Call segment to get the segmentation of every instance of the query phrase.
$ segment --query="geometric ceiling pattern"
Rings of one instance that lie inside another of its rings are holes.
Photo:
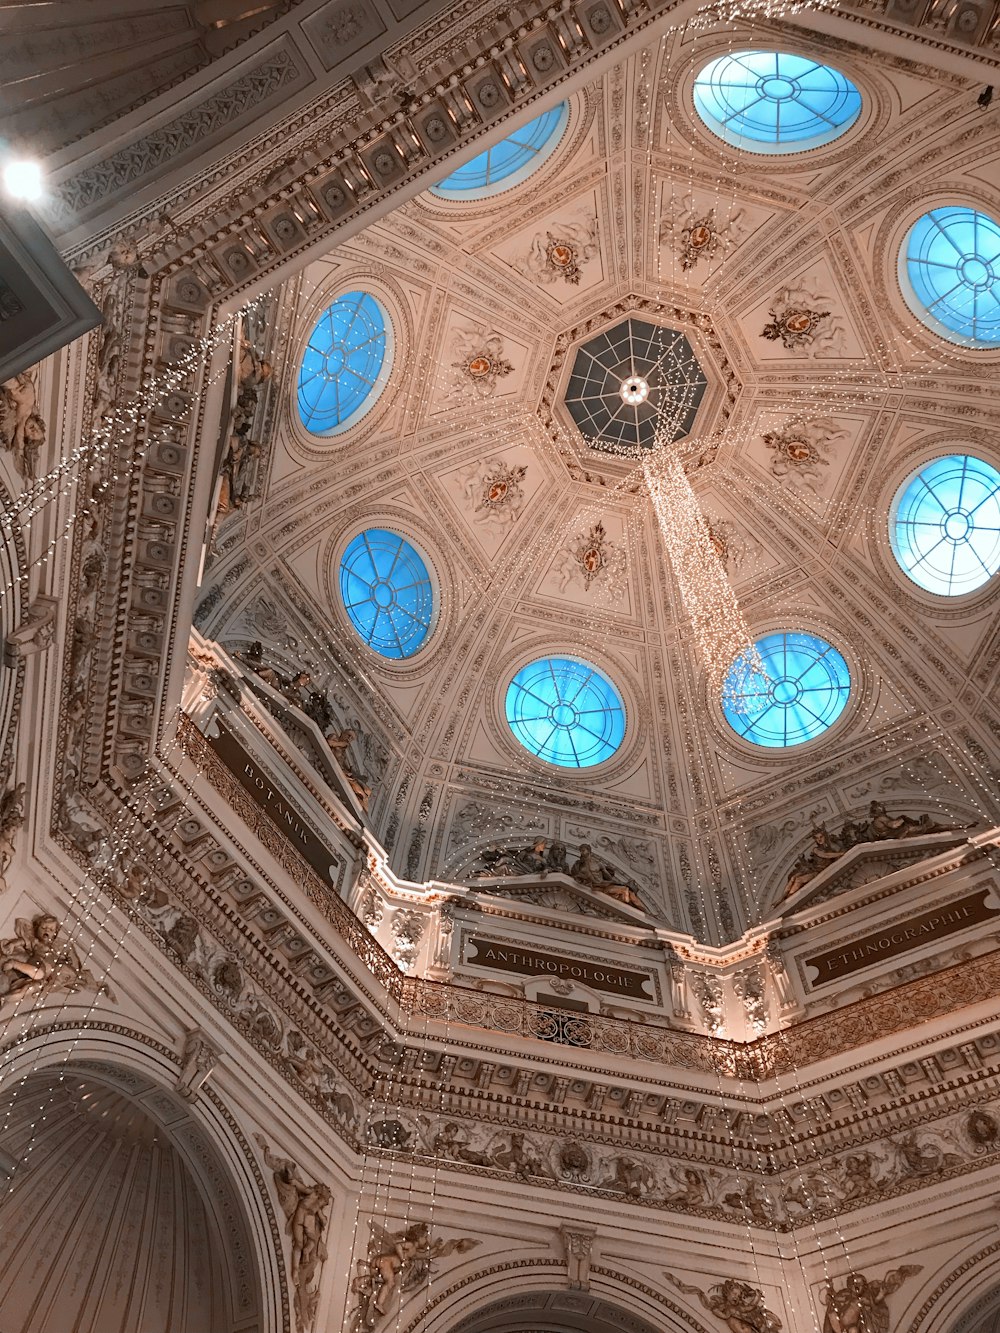
[[[671,35],[613,67],[569,99],[568,121],[554,152],[531,176],[490,199],[460,203],[424,194],[395,208],[313,264],[278,292],[275,379],[286,396],[316,313],[343,291],[369,291],[392,323],[395,360],[377,404],[334,440],[310,441],[281,408],[257,503],[228,517],[206,585],[226,587],[198,620],[200,630],[238,652],[259,639],[283,672],[301,662],[339,698],[366,750],[371,822],[401,874],[460,876],[489,843],[590,842],[623,864],[662,920],[707,938],[730,938],[772,908],[814,822],[838,828],[879,798],[911,811],[973,824],[996,795],[975,773],[997,727],[997,579],[957,597],[936,597],[912,583],[893,553],[888,520],[895,495],[933,457],[969,454],[1000,466],[985,399],[992,353],[944,341],[914,315],[898,284],[898,259],[909,225],[940,200],[943,170],[956,201],[987,204],[984,176],[1000,164],[1000,125],[958,99],[951,77],[839,48],[833,64],[860,93],[862,108],[845,136],[799,154],[744,153],[721,142],[695,115],[691,85],[704,64]],[[636,460],[596,439],[595,398],[620,405],[626,360],[580,362],[583,350],[646,326],[679,348],[686,420],[673,447],[752,638],[797,633],[833,646],[850,676],[849,700],[834,724],[802,745],[753,745],[733,731],[692,647],[687,612],[653,509],[632,471]],[[590,663],[619,694],[627,724],[614,754],[589,768],[542,763],[520,745],[505,720],[505,692],[521,667],[547,657]],[[376,663],[339,614],[338,562],[347,542],[366,527],[395,533],[419,551],[436,595],[433,629],[414,657]],[[919,122],[935,130],[918,168],[896,171],[894,160]],[[736,52],[766,45],[765,34],[737,22],[730,40]],[[955,155],[963,133],[976,133],[975,154]],[[584,428],[569,413],[588,400]]]

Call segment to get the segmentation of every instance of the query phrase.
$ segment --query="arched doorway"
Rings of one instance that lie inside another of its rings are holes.
[[[135,1070],[84,1059],[31,1072],[18,1088],[0,1134],[0,1299],[4,1333],[94,1333],[111,1328],[127,1333],[254,1333],[262,1327],[260,1285],[254,1278],[253,1248],[240,1202],[216,1150],[189,1106],[172,1092]]]

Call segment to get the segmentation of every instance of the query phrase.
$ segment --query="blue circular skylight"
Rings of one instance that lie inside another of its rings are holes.
[[[541,166],[557,147],[568,120],[568,104],[564,102],[539,116],[497,144],[480,153],[432,187],[431,194],[444,199],[481,199],[489,197],[520,183]]]
[[[723,710],[727,720],[738,736],[757,745],[773,748],[794,746],[816,738],[836,721],[847,704],[851,685],[849,669],[842,655],[822,638],[805,632],[776,632],[760,638],[755,645],[764,668],[764,677],[749,664],[745,653],[734,663],[723,689]]]
[[[801,55],[765,50],[752,50],[726,54],[708,63],[694,81],[693,96],[696,111],[708,128],[729,144],[762,154],[792,153],[818,147],[838,138],[859,118],[862,102],[859,90],[838,70]]]
[[[615,753],[621,744],[625,733],[625,709],[619,693],[610,680],[591,664],[563,657],[546,657],[532,662],[518,671],[508,687],[505,704],[506,718],[515,738],[534,755],[554,765],[570,768],[582,768],[601,763]]]
[[[424,560],[412,545],[396,533],[380,528],[370,528],[356,535],[347,546],[340,563],[340,591],[344,606],[354,628],[365,643],[384,658],[399,659],[410,657],[420,649],[432,628],[435,609],[434,589]]]
[[[900,285],[909,308],[926,325],[946,340],[963,345],[984,348],[1000,348],[1000,223],[988,215],[965,206],[948,206],[935,209],[919,218],[910,229],[899,256]]]
[[[353,291],[340,297],[329,306],[314,327],[300,364],[297,393],[299,414],[303,424],[311,433],[326,436],[338,434],[359,420],[373,405],[389,376],[393,352],[392,326],[384,309],[369,292]]]
[[[973,455],[948,455],[929,462],[907,480],[896,495],[890,514],[889,532],[892,549],[902,569],[921,588],[943,596],[959,596],[983,586],[1000,568],[1000,471]]]

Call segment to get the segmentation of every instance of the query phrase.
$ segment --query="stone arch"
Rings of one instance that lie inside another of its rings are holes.
[[[290,1333],[289,1303],[280,1233],[267,1186],[242,1128],[210,1085],[202,1088],[196,1103],[184,1101],[174,1089],[180,1061],[166,1046],[129,1028],[105,1023],[84,1026],[70,1020],[36,1029],[1,1052],[11,1112],[0,1127],[0,1235],[14,1237],[13,1247],[37,1244],[38,1226],[32,1214],[37,1200],[49,1221],[53,1282],[58,1281],[69,1310],[48,1295],[44,1307],[34,1300],[15,1272],[1,1297],[12,1333],[44,1333],[88,1317],[90,1327],[120,1326],[126,1333]],[[157,1310],[122,1304],[90,1308],[84,1302],[111,1298],[132,1277],[149,1292],[153,1261],[164,1247],[174,1257],[173,1293]],[[110,1200],[120,1201],[120,1210],[132,1209],[132,1234],[126,1246],[111,1233],[127,1223],[112,1211],[103,1227],[88,1228],[86,1254],[78,1244],[60,1271],[58,1251],[75,1245],[72,1223],[63,1214],[100,1214]],[[103,1277],[109,1296],[84,1296],[70,1271],[73,1265],[89,1276],[87,1286],[95,1287]],[[179,1271],[196,1255],[200,1271],[194,1280]],[[59,1209],[59,1196],[73,1199],[73,1209]],[[27,1169],[19,1181],[17,1166],[20,1159]],[[12,1176],[6,1195],[2,1175]]]
[[[420,1293],[420,1310],[400,1328],[400,1333],[710,1333],[705,1327],[669,1297],[642,1282],[598,1265],[590,1266],[588,1291],[567,1288],[566,1267],[552,1259],[522,1259],[500,1264],[458,1277],[453,1283]]]
[[[927,1297],[909,1325],[907,1333],[991,1333],[1000,1328],[1000,1241],[995,1241],[970,1255],[943,1276]]]

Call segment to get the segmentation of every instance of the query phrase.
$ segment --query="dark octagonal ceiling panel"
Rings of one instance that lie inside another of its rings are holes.
[[[685,334],[629,317],[579,346],[564,401],[576,425],[592,447],[610,452],[653,448],[658,415],[670,440],[678,440],[689,434],[707,386],[707,379]]]

